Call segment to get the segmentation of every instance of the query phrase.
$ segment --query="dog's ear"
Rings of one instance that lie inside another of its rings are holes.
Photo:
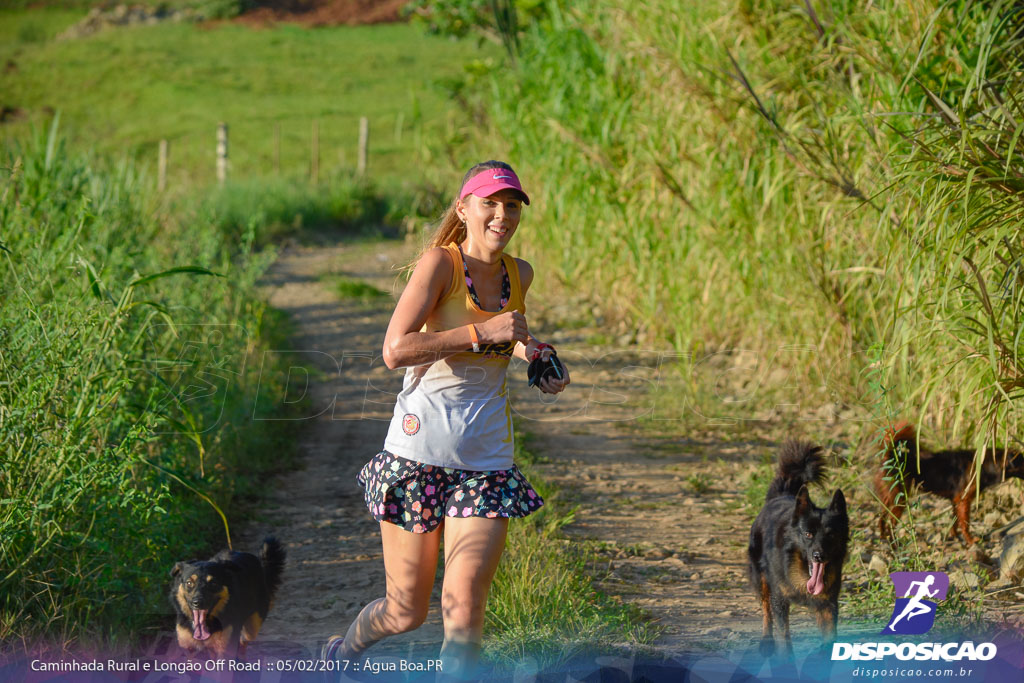
[[[182,573],[185,567],[189,565],[194,565],[199,563],[201,561],[198,559],[193,559],[188,561],[180,561],[175,564],[171,571],[171,576],[175,577]]]
[[[845,497],[841,489],[837,489],[834,493],[828,509],[831,512],[837,513],[845,515],[847,506],[846,505]]]
[[[811,503],[807,486],[804,483],[799,490],[796,496],[796,502],[793,515],[794,520],[798,519],[806,515],[812,504]]]

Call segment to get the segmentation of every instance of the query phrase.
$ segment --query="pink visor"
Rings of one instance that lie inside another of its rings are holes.
[[[504,189],[513,189],[522,195],[524,203],[529,205],[530,201],[528,196],[522,188],[519,179],[513,171],[501,168],[484,170],[471,178],[463,185],[459,198],[464,200],[467,195],[472,194],[481,197],[488,197]]]

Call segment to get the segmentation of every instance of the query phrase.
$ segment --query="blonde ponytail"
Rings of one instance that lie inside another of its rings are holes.
[[[466,239],[467,233],[466,225],[458,216],[456,210],[456,200],[453,200],[445,211],[436,228],[420,255],[433,248],[447,245],[454,242],[461,243]]]

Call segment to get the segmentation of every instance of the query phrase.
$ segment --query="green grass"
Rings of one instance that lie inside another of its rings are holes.
[[[41,45],[54,39],[63,30],[85,16],[86,9],[70,7],[71,8],[49,8],[44,11],[19,8],[0,9],[0,67],[6,67],[10,60],[17,66],[16,58],[27,50],[38,49]],[[11,102],[5,96],[0,104],[10,106]]]
[[[470,150],[499,137],[521,176],[537,188],[528,223],[535,238],[518,244],[540,271],[556,275],[580,307],[598,305],[608,328],[604,342],[636,329],[641,343],[703,358],[716,350],[742,348],[757,355],[754,400],[722,407],[727,419],[771,419],[765,391],[786,381],[803,406],[815,409],[827,402],[863,408],[862,373],[874,364],[884,369],[893,403],[978,445],[1021,430],[1012,404],[1024,397],[1020,339],[1024,338],[1020,244],[1024,105],[1018,100],[1022,12],[1007,3],[947,3],[931,0],[892,4],[837,2],[821,7],[818,26],[801,4],[774,0],[661,1],[640,6],[625,0],[586,0],[576,3],[546,2],[546,18],[524,33],[515,64],[500,64],[478,79],[465,129]],[[476,138],[479,118],[492,124]],[[707,397],[714,389],[701,385],[695,391]],[[782,373],[761,372],[766,363]]]
[[[356,178],[349,174],[339,173],[328,182],[314,186],[299,178],[266,178],[233,180],[223,185],[200,189],[174,203],[172,209],[195,220],[208,221],[221,234],[236,245],[249,238],[257,249],[279,243],[283,238],[318,231],[342,231],[348,234],[376,234],[399,222],[405,211],[418,211],[415,198],[406,192],[394,191],[384,194],[376,183]]]
[[[110,644],[147,632],[164,599],[166,568],[181,555],[202,554],[209,543],[224,543],[225,528],[262,474],[280,465],[288,438],[280,422],[253,423],[250,416],[273,411],[283,387],[255,364],[241,364],[281,340],[283,322],[253,295],[257,279],[274,257],[273,245],[306,229],[360,229],[398,221],[402,211],[429,213],[436,209],[423,159],[431,159],[443,175],[451,163],[420,143],[459,135],[447,124],[451,106],[433,81],[457,75],[477,48],[432,37],[406,25],[307,30],[290,25],[258,31],[234,25],[166,25],[111,30],[79,40],[55,42],[54,35],[84,13],[74,1],[70,9],[0,10],[0,56],[11,65],[0,71],[0,106],[23,111],[25,117],[6,124],[2,194],[0,329],[6,341],[0,360],[0,431],[15,447],[4,455],[4,470],[18,475],[0,478],[0,564],[20,570],[0,577],[0,639],[47,637]],[[551,660],[599,643],[647,643],[652,635],[639,611],[593,589],[593,549],[561,539],[559,530],[574,519],[553,490],[530,473],[549,506],[513,529],[491,602],[489,654],[503,662],[523,652]],[[231,173],[223,188],[213,184],[213,133],[218,120],[231,124]],[[371,119],[370,180],[353,177],[357,120],[364,114]],[[223,412],[189,394],[211,376],[230,379]],[[154,193],[157,140],[170,140],[170,199]],[[181,348],[211,348],[201,330],[208,321],[230,321],[211,355],[182,361]],[[320,184],[308,183],[312,122],[320,122]],[[339,297],[375,298],[382,293],[346,280],[337,282]],[[23,143],[50,125],[57,111],[67,144],[53,134]],[[542,462],[520,438],[518,456],[524,467]],[[280,130],[280,165],[275,169],[275,130]],[[159,287],[139,277],[162,273]]]
[[[694,493],[699,494],[706,492],[711,488],[712,480],[710,475],[703,473],[696,473],[688,476],[685,481],[689,487]]]
[[[896,417],[913,420],[940,442],[982,446],[1021,440],[1020,402],[1024,397],[1024,211],[1024,103],[1021,99],[1024,12],[1013,2],[797,3],[775,0],[634,3],[623,0],[546,2],[547,18],[523,33],[517,58],[481,78],[465,129],[470,150],[499,136],[534,198],[528,219],[532,237],[518,245],[539,271],[560,278],[568,308],[590,311],[603,322],[591,341],[605,344],[637,329],[641,348],[668,349],[693,359],[663,384],[654,399],[659,411],[647,428],[715,436],[746,432],[774,440],[795,434],[856,444]],[[846,453],[829,478],[842,485],[856,517],[878,511],[861,474],[870,464]],[[946,567],[948,555],[913,543],[898,552],[894,567]],[[744,512],[760,510],[773,467],[766,464],[747,479]],[[979,613],[982,597],[971,593],[951,609],[968,622]],[[857,566],[871,539],[854,534],[850,568]],[[866,595],[852,593],[850,610],[879,610]],[[475,139],[479,118],[492,124]]]
[[[256,296],[256,282],[274,258],[274,251],[253,252],[251,239],[234,241],[206,221],[166,216],[132,163],[113,164],[69,152],[54,130],[21,146],[5,143],[0,153],[0,329],[0,501],[0,641],[45,639],[60,644],[127,644],[166,626],[154,616],[164,613],[167,568],[177,560],[229,544],[230,524],[239,518],[237,502],[253,495],[266,475],[289,463],[298,421],[253,420],[254,416],[289,414],[280,400],[288,367],[272,357],[266,367],[251,361],[268,348],[279,348],[289,331],[285,321]]]
[[[371,303],[389,297],[389,293],[379,289],[369,284],[358,280],[347,278],[336,278],[332,288],[338,297],[345,300],[354,300],[364,303]]]
[[[599,543],[569,541],[558,530],[574,520],[574,511],[561,501],[558,491],[542,479],[530,466],[545,461],[529,444],[529,435],[516,431],[516,462],[545,502],[545,506],[531,516],[511,523],[506,547],[488,599],[485,653],[501,667],[532,659],[542,666],[564,661],[581,652],[604,651],[611,647],[631,648],[652,642],[657,634],[641,610],[597,589],[593,583],[599,576]]]
[[[59,111],[72,147],[86,146],[103,155],[137,157],[140,168],[154,178],[159,139],[169,140],[168,184],[171,189],[213,183],[215,176],[214,152],[217,123],[229,124],[231,176],[240,179],[275,175],[309,177],[313,124],[319,124],[321,182],[340,169],[350,171],[356,167],[360,116],[370,119],[370,175],[394,183],[423,181],[414,153],[424,136],[443,137],[446,118],[453,109],[438,81],[462,73],[462,64],[479,53],[472,44],[425,35],[421,29],[405,24],[307,29],[288,24],[259,30],[228,23],[203,25],[170,23],[106,31],[78,40],[54,41],[51,37],[80,16],[72,11],[50,10],[0,10],[0,64],[10,60],[14,67],[0,69],[0,106],[22,109],[27,116],[4,127],[4,135],[21,136],[33,126],[46,125],[53,111]],[[279,162],[275,162],[275,136],[279,134]],[[23,32],[39,39],[22,40]]]

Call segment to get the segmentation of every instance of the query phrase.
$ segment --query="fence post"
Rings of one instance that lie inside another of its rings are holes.
[[[357,175],[362,176],[366,175],[369,140],[369,127],[368,118],[364,116],[360,118],[359,141],[359,153],[357,165]]]
[[[226,123],[222,122],[218,124],[217,133],[217,144],[216,149],[217,161],[216,166],[218,183],[224,184],[227,176],[228,158],[228,127]]]
[[[318,184],[319,164],[319,125],[317,120],[313,120],[312,136],[311,159],[311,171],[310,176],[312,184]]]
[[[273,167],[275,175],[280,175],[280,124],[275,122],[274,129],[274,138],[273,161]]]
[[[158,169],[158,191],[162,193],[166,188],[166,181],[168,157],[168,141],[162,138],[159,142]]]

